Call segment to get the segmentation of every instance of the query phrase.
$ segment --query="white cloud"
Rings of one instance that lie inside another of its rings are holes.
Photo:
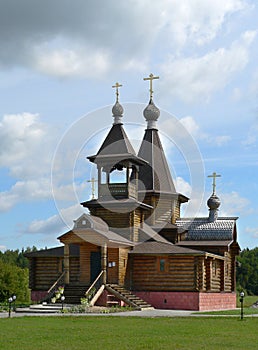
[[[0,245],[0,251],[4,252],[7,248],[6,246],[2,245]]]
[[[245,140],[242,141],[242,144],[247,147],[255,147],[257,144],[258,136],[258,121],[257,121],[253,123],[249,130],[247,135],[246,136]]]
[[[28,227],[23,230],[24,233],[43,234],[49,235],[54,234],[60,235],[62,231],[63,231],[73,228],[73,221],[79,217],[85,211],[82,207],[78,205],[74,205],[74,206],[60,210],[59,214],[54,215],[44,220],[35,220],[28,225]]]
[[[1,6],[0,21],[0,42],[1,46],[0,63],[4,67],[9,67],[15,65],[34,67],[44,73],[62,77],[83,75],[87,77],[98,76],[111,69],[145,69],[148,63],[148,57],[152,49],[158,45],[161,49],[168,48],[178,52],[187,45],[203,45],[213,40],[233,14],[251,6],[245,0],[239,0],[212,1],[200,0],[195,1],[187,0],[162,0],[150,3],[146,0],[139,1],[129,0],[125,2],[92,0],[86,2],[82,0],[76,0],[69,5],[60,0],[53,1],[47,0],[40,4],[30,0],[25,0],[21,2],[6,2]]]
[[[221,197],[221,202],[220,215],[227,216],[243,216],[251,213],[253,209],[250,209],[250,203],[249,199],[242,197],[241,196],[238,192],[234,191],[230,192],[232,193],[224,193],[219,195],[220,199]]]
[[[195,120],[192,116],[187,116],[182,118],[181,117],[180,121],[192,137],[195,137],[203,135],[204,136],[202,132],[201,133],[200,128],[199,126]]]
[[[32,177],[33,173],[35,178],[43,172],[50,171],[45,167],[50,164],[49,153],[50,143],[53,136],[53,131],[40,121],[39,114],[23,113],[22,114],[10,115],[5,115],[0,122],[0,138],[1,142],[0,155],[0,166],[9,168],[11,175],[18,177],[25,177],[27,176]]]
[[[22,181],[18,181],[7,191],[0,192],[0,212],[9,210],[19,202],[32,201],[38,200],[47,199],[51,198],[51,192],[50,183],[49,179],[43,178],[36,180]]]
[[[229,49],[221,48],[218,49],[199,57],[181,57],[179,58],[171,57],[161,65],[161,71],[164,78],[161,84],[166,91],[166,94],[170,93],[172,96],[176,96],[186,102],[192,102],[209,100],[211,94],[225,87],[234,76],[246,66],[249,60],[249,47],[256,35],[256,31],[248,31],[242,34],[240,39],[232,43]]]
[[[187,44],[189,41],[192,45],[193,42],[198,45],[202,45],[212,40],[222,28],[223,24],[229,16],[238,11],[243,10],[247,7],[247,2],[239,0],[214,1],[198,0],[194,2],[190,0],[176,1],[171,1],[167,0],[164,12],[164,16],[173,38],[177,42],[178,46]]]
[[[110,68],[110,61],[108,52],[103,52],[103,50],[99,50],[99,52],[92,52],[92,49],[87,50],[82,48],[77,49],[55,49],[51,51],[46,51],[44,47],[40,47],[37,51],[35,61],[36,68],[43,73],[59,77],[66,77],[75,76],[91,78],[94,77],[102,77]]]
[[[182,194],[188,197],[190,197],[192,190],[192,188],[190,184],[181,177],[177,177],[175,180],[175,184],[176,190],[177,192]]]
[[[258,238],[258,227],[246,227],[245,231],[247,231],[245,232],[252,235],[252,237],[257,238]]]
[[[222,146],[226,144],[232,139],[231,136],[227,135],[220,135],[222,136],[218,136],[214,137],[214,140],[217,146]]]

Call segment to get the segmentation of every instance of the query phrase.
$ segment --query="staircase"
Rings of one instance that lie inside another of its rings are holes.
[[[123,287],[115,284],[108,284],[107,286],[106,284],[106,289],[109,293],[114,295],[117,299],[124,301],[127,304],[133,307],[138,310],[154,309],[151,305],[146,302],[132,293],[132,292],[127,290]]]
[[[87,290],[89,286],[88,284],[78,283],[74,284],[71,284],[65,285],[64,291],[65,301],[66,304],[81,304],[81,298],[85,298],[85,293]]]

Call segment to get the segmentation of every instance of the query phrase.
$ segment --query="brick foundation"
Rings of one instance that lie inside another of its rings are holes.
[[[31,294],[31,301],[35,302],[39,302],[48,294],[47,291],[33,291],[32,289]]]
[[[212,293],[190,292],[140,292],[134,291],[133,293],[141,298],[150,304],[154,307],[158,309],[190,310],[196,311],[215,310],[219,310],[232,309],[236,308],[236,293]]]

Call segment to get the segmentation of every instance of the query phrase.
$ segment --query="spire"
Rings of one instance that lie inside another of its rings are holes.
[[[139,179],[144,185],[146,191],[161,193],[176,193],[175,187],[171,175],[160,139],[156,125],[156,121],[159,119],[160,111],[155,105],[152,100],[153,96],[153,86],[152,84],[154,79],[159,79],[159,77],[150,73],[149,77],[143,79],[150,81],[150,100],[148,106],[144,110],[143,114],[147,122],[147,128],[139,151],[138,156],[144,159],[149,163],[144,166],[140,167],[139,174]]]
[[[222,176],[215,173],[214,171],[212,175],[208,175],[209,178],[213,178],[213,184],[212,182],[213,190],[212,194],[210,197],[207,202],[207,204],[209,208],[209,221],[212,222],[216,221],[216,220],[218,216],[218,208],[219,208],[221,203],[219,198],[216,194],[216,178],[220,177]]]
[[[116,84],[112,86],[112,88],[116,88],[116,101],[112,109],[112,113],[114,118],[114,122],[113,125],[118,124],[122,124],[122,122],[121,118],[123,117],[123,113],[124,111],[122,106],[119,102],[119,87],[122,87],[122,84],[119,84],[117,81]]]

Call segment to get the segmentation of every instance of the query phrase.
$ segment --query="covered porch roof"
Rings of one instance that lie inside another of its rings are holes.
[[[84,214],[76,220],[75,220],[73,229],[57,238],[63,243],[66,244],[70,244],[75,243],[79,244],[83,242],[87,242],[99,246],[105,246],[112,248],[117,248],[130,247],[135,246],[133,242],[129,240],[110,230],[107,224],[101,219],[88,214]]]

